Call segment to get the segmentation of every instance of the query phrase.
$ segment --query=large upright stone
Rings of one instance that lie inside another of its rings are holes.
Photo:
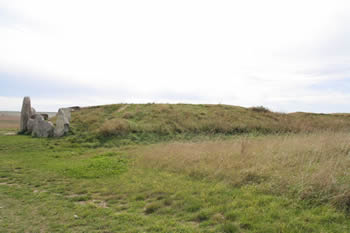
[[[32,118],[28,120],[27,125],[27,131],[25,131],[29,134],[31,134],[33,132],[34,124],[35,120]]]
[[[69,132],[69,127],[70,111],[67,111],[67,109],[59,109],[58,114],[57,112],[56,126],[54,131],[54,135],[55,137],[59,137],[63,136]]]
[[[32,132],[32,136],[37,137],[52,137],[54,134],[54,127],[52,123],[53,122],[45,121],[44,119],[40,114],[36,114],[34,117],[33,127]]]
[[[36,110],[32,107],[31,108],[31,118],[36,114]]]
[[[23,133],[27,131],[27,125],[28,121],[30,118],[32,114],[31,103],[30,97],[24,97],[22,107],[20,121],[20,133]]]
[[[71,119],[71,108],[63,108],[64,114],[65,112],[65,117],[67,118],[68,122],[69,123]]]
[[[45,113],[41,113],[41,116],[45,119],[43,120],[48,120],[49,119],[49,115]]]

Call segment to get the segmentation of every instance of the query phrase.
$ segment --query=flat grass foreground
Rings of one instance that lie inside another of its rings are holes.
[[[0,232],[258,232],[350,232],[349,202],[350,180],[349,168],[350,162],[350,134],[339,132],[324,132],[308,134],[291,134],[256,136],[244,135],[221,139],[182,141],[172,141],[148,145],[142,144],[130,144],[126,146],[89,148],[69,139],[40,139],[27,136],[0,136]]]

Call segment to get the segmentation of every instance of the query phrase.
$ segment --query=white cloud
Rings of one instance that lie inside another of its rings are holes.
[[[221,1],[193,1],[189,0],[169,1],[143,1],[139,0],[123,1],[88,1],[0,0],[0,5],[16,18],[15,22],[5,27],[0,25],[0,66],[13,71],[20,70],[40,75],[46,79],[58,79],[67,84],[82,84],[110,92],[115,88],[122,88],[138,95],[134,96],[107,95],[93,96],[92,99],[102,98],[101,102],[107,102],[111,99],[123,101],[190,102],[224,103],[246,106],[264,104],[278,109],[282,108],[292,112],[299,109],[294,105],[288,110],[288,102],[297,100],[303,109],[312,95],[327,102],[329,93],[320,91],[311,91],[309,87],[320,82],[349,77],[347,69],[350,58],[350,53],[344,53],[336,42],[341,40],[347,27],[343,21],[349,11],[350,4],[344,0],[279,1],[275,0]],[[336,66],[347,72],[322,73]],[[71,105],[82,104],[78,101],[70,100]],[[164,98],[161,93],[170,93]],[[327,106],[319,110],[327,111]]]

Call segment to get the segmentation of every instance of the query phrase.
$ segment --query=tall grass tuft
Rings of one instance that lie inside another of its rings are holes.
[[[137,165],[144,167],[163,169],[173,172],[185,174],[201,178],[216,179],[222,180],[236,186],[242,186],[248,184],[255,184],[265,191],[276,193],[287,193],[297,196],[302,199],[306,199],[318,202],[326,202],[331,203],[338,207],[350,210],[350,133],[344,133],[324,132],[312,134],[296,134],[250,138],[245,137],[237,139],[224,141],[191,142],[185,143],[176,142],[156,145],[144,146],[135,153],[139,154]]]
[[[121,119],[115,118],[117,119],[113,119],[105,121],[99,129],[99,133],[104,136],[105,136],[124,135],[128,133],[130,128],[130,126],[127,120]]]

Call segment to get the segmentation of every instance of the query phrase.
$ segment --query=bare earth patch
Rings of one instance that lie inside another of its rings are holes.
[[[107,203],[105,201],[97,200],[90,200],[88,201],[79,201],[78,203],[82,205],[92,205],[96,207],[103,208],[108,208]]]

